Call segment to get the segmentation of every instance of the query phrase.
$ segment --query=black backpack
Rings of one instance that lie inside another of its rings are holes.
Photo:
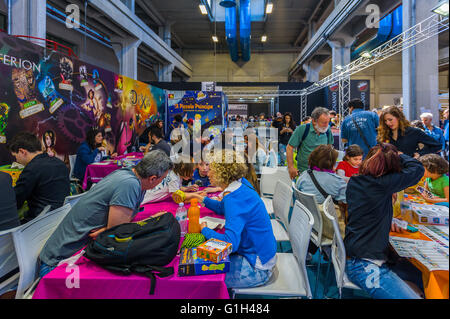
[[[173,267],[164,267],[172,261],[177,253],[180,240],[180,227],[178,222],[170,212],[154,218],[150,218],[136,223],[127,223],[118,225],[99,234],[96,240],[90,242],[85,250],[85,256],[100,265],[105,269],[127,275],[134,273],[139,273],[145,275],[151,279],[150,295],[154,294],[156,282],[155,275],[162,277],[166,277],[172,275],[174,271]]]

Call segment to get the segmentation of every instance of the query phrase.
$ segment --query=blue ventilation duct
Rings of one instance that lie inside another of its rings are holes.
[[[241,51],[242,57],[241,55],[243,61],[250,61],[250,49],[251,43],[250,45],[251,29],[251,17],[250,0],[240,0],[240,45]]]
[[[372,39],[368,41],[361,45],[352,52],[351,57],[352,61],[360,57],[361,52],[370,51],[374,49],[383,43],[388,41],[398,35],[402,33],[402,6],[400,6],[391,13],[383,18],[379,23],[379,27],[377,35]]]
[[[236,6],[232,7],[225,7],[225,26],[226,38],[232,62],[237,62],[239,58],[238,53],[237,29],[237,19]]]

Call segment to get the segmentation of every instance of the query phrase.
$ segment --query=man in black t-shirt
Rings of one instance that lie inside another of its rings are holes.
[[[156,150],[161,150],[167,154],[170,158],[171,147],[163,138],[163,134],[161,129],[157,126],[153,124],[150,128],[149,137],[150,135],[151,144],[149,143],[145,148],[145,153],[150,152]]]
[[[17,207],[19,210],[27,200],[29,209],[25,217],[25,222],[37,217],[47,205],[51,205],[51,210],[57,209],[63,205],[65,198],[70,194],[70,185],[69,172],[65,164],[59,159],[55,157],[50,157],[47,153],[43,153],[41,149],[41,144],[37,137],[30,133],[24,132],[18,134],[10,141],[9,148],[16,161],[25,167],[18,180],[14,189],[16,197]]]
[[[0,231],[11,229],[20,225],[16,204],[15,194],[12,185],[12,180],[10,175],[0,171],[0,226]]]

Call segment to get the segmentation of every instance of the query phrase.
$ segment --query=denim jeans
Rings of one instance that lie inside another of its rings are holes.
[[[420,296],[404,281],[393,271],[385,263],[380,267],[370,261],[353,258],[346,261],[346,272],[349,280],[366,292],[374,299],[420,299]]]
[[[260,270],[252,267],[245,257],[237,254],[233,254],[229,256],[230,258],[230,271],[226,274],[225,283],[228,288],[248,288],[255,287],[263,285],[268,282],[272,274],[272,270]]]
[[[50,266],[42,262],[40,264],[39,277],[41,278],[48,274],[50,272],[57,267],[53,266]]]
[[[278,143],[279,151],[279,166],[285,166],[286,164],[286,145],[280,143],[279,145]]]

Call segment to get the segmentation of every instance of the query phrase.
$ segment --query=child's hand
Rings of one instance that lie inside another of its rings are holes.
[[[209,193],[215,193],[223,190],[219,187],[209,187],[205,189],[204,188],[204,192]]]
[[[205,222],[204,222],[200,224],[201,230],[203,230],[203,228],[207,227],[207,223]]]

